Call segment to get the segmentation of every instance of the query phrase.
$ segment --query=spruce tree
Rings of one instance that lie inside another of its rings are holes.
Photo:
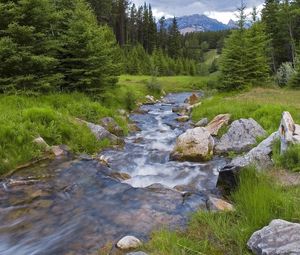
[[[118,59],[118,50],[115,44],[114,36],[107,26],[98,26],[97,22],[95,17],[83,0],[74,0],[75,8],[72,16],[69,21],[69,25],[68,29],[63,37],[64,43],[61,58],[61,69],[65,75],[64,78],[64,85],[62,88],[69,91],[85,91],[90,92],[103,91],[106,86],[112,85],[116,82],[120,67],[117,63]]]
[[[4,92],[13,90],[18,91],[50,91],[55,90],[60,83],[62,78],[61,74],[55,71],[59,62],[55,53],[60,46],[60,42],[57,40],[55,26],[57,22],[57,16],[52,4],[49,0],[23,0],[21,1],[6,1],[1,3],[0,8],[1,15],[0,16],[0,32],[1,36],[0,41],[0,71],[1,75],[0,80],[0,91]]]
[[[174,16],[171,27],[169,29],[168,48],[168,52],[169,56],[173,58],[177,58],[180,56],[181,42],[181,36],[178,27],[176,18]]]
[[[246,6],[242,6],[239,10],[240,14],[239,19],[239,29],[232,31],[231,35],[225,40],[225,43],[221,58],[220,66],[222,77],[222,82],[223,84],[222,89],[229,90],[240,89],[244,88],[247,84],[247,79],[246,81],[247,73],[246,61],[247,61],[246,31],[244,27],[246,17],[244,11]]]

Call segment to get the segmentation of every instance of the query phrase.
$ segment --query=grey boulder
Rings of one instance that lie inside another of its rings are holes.
[[[257,169],[265,169],[273,165],[271,158],[272,150],[272,146],[275,140],[279,138],[278,132],[275,132],[268,137],[268,138],[261,142],[258,146],[254,148],[244,155],[236,157],[232,161],[219,171],[219,175],[218,179],[217,186],[227,193],[233,190],[237,185],[237,181],[239,173],[243,168],[251,165],[255,165]]]
[[[229,129],[227,133],[222,136],[220,140],[216,145],[215,149],[216,153],[220,153],[221,154],[231,152],[241,153],[250,150],[257,142],[256,138],[266,136],[266,132],[254,119],[250,118],[251,119],[240,119],[235,121],[231,124]]]
[[[113,134],[117,136],[124,136],[124,132],[123,130],[113,118],[109,117],[105,117],[100,120],[101,125],[108,131]]]
[[[272,221],[269,225],[258,231],[253,234],[249,240],[247,244],[248,248],[256,255],[300,255],[300,224],[288,222],[283,220],[278,219]]]

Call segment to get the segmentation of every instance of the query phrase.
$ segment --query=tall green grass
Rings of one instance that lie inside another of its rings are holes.
[[[93,101],[88,97],[83,94],[77,93],[72,94],[58,94],[39,96],[39,97],[15,95],[2,95],[0,98],[0,175],[11,169],[32,159],[40,157],[43,153],[43,149],[33,143],[34,138],[42,136],[49,145],[67,144],[73,152],[78,152],[93,153],[108,145],[107,141],[98,142],[94,136],[86,126],[78,124],[74,117],[83,119],[87,121],[98,123],[102,117],[109,116],[115,117],[121,126],[125,128],[127,123],[124,120],[117,116],[114,110],[104,107],[98,102]]]
[[[291,145],[285,153],[281,154],[280,151],[280,142],[278,139],[278,142],[273,145],[273,152],[272,156],[276,166],[284,169],[296,172],[300,172],[300,144]]]
[[[243,118],[252,118],[256,120],[268,133],[272,133],[278,129],[283,111],[289,111],[292,115],[296,121],[300,123],[300,113],[298,109],[292,106],[279,104],[276,102],[272,103],[270,102],[266,103],[251,101],[244,100],[228,96],[221,95],[217,95],[203,101],[202,105],[193,110],[192,117],[194,121],[198,121],[202,118],[206,117],[212,120],[217,114],[230,113],[232,116],[232,120]]]
[[[183,232],[171,232],[164,230],[154,233],[149,243],[145,248],[152,254],[167,255],[198,254],[217,255],[226,254],[230,255],[251,254],[247,249],[246,244],[251,235],[257,230],[269,224],[271,220],[279,218],[295,222],[300,222],[300,187],[293,187],[285,188],[276,184],[276,182],[266,175],[257,173],[254,169],[249,169],[243,171],[240,177],[240,185],[238,189],[232,196],[232,200],[235,206],[235,212],[222,212],[214,213],[199,211],[192,218],[187,230]]]

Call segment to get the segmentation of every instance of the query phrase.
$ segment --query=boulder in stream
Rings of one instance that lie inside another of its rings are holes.
[[[141,246],[142,244],[142,242],[137,238],[133,236],[125,236],[117,242],[116,246],[120,249],[122,250],[126,250],[135,249]]]
[[[249,240],[247,244],[248,247],[254,254],[259,255],[295,255],[300,254],[300,224],[290,222],[278,219],[272,221],[269,225],[258,231],[253,234]]]
[[[182,115],[184,116],[180,116],[175,119],[179,122],[185,122],[189,121],[190,117],[187,115]]]
[[[192,95],[187,98],[184,102],[185,103],[192,105],[196,104],[199,100],[199,96],[194,93]]]
[[[186,104],[181,104],[172,108],[172,112],[176,113],[180,115],[188,115],[190,112],[190,105],[185,103]]]
[[[171,159],[175,160],[184,161],[191,161],[198,162],[210,160],[213,156],[214,140],[210,134],[206,129],[201,127],[198,127],[193,129],[189,129],[184,133],[177,138],[176,144],[171,154]]]
[[[215,149],[216,153],[222,154],[230,152],[242,153],[248,151],[253,146],[257,143],[257,138],[261,137],[266,136],[266,132],[254,119],[250,118],[251,119],[240,119],[235,121],[231,124],[229,129],[227,133],[222,136],[220,140],[216,145]]]

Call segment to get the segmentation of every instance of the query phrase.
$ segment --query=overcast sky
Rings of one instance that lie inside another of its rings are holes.
[[[212,18],[218,19],[220,21],[227,24],[230,19],[235,19],[235,15],[234,12],[239,5],[240,7],[241,0],[149,0],[145,2],[151,3],[155,17],[167,16],[165,17],[181,16],[195,14],[204,14]],[[245,4],[250,8],[257,6],[262,6],[264,0],[244,0]],[[131,0],[137,5],[142,5],[146,0]]]

